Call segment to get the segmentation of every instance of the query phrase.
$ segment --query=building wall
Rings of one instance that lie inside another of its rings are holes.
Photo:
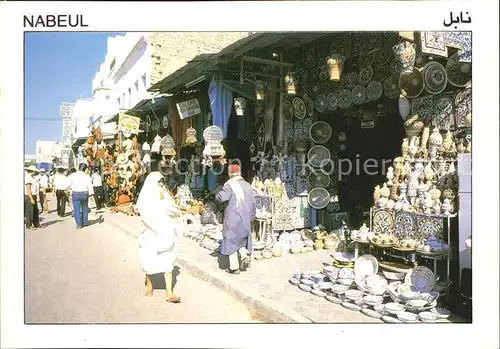
[[[73,141],[77,138],[86,137],[88,134],[90,122],[94,114],[94,104],[92,99],[80,99],[75,102],[72,113],[72,120],[74,128],[73,137]]]
[[[183,66],[197,55],[207,53],[217,53],[231,44],[251,34],[250,32],[172,32],[168,33],[150,33],[148,39],[152,62],[152,72],[150,78],[150,85],[154,84],[171,74]]]
[[[58,141],[36,141],[36,153],[35,158],[37,163],[48,162],[46,163],[51,163],[54,158],[61,159],[61,151],[63,147],[62,143]]]

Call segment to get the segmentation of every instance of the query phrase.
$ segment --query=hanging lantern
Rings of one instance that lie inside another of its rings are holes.
[[[203,137],[205,141],[205,148],[203,151],[203,155],[204,159],[203,164],[206,166],[211,166],[214,159],[218,159],[221,163],[224,162],[225,151],[223,146],[221,143],[224,137],[223,134],[222,129],[214,125],[206,128],[203,133]]]
[[[291,95],[295,95],[296,93],[296,82],[294,73],[287,73],[289,74],[285,76],[285,82],[287,94]]]
[[[197,134],[195,129],[192,127],[191,127],[186,130],[186,137],[185,141],[186,145],[191,146],[195,146],[197,143],[196,134]]]
[[[236,113],[239,116],[243,116],[246,108],[246,102],[244,98],[240,97],[234,99],[234,105]]]
[[[340,55],[335,54],[328,57],[327,62],[328,69],[329,73],[329,77],[331,81],[339,81],[342,73],[345,57],[342,55]]]
[[[258,80],[255,83],[256,99],[259,101],[261,101],[265,99],[265,88],[266,86],[264,81]]]
[[[167,115],[165,115],[162,119],[162,125],[164,129],[168,129],[169,125],[169,119]]]
[[[164,137],[163,137],[160,142],[161,146],[161,155],[166,156],[172,156],[172,157],[176,155],[175,147],[175,143],[172,137],[168,135]]]

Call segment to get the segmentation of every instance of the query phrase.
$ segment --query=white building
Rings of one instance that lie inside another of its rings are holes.
[[[73,128],[72,133],[72,141],[79,138],[88,136],[89,126],[93,122],[94,112],[94,102],[92,98],[85,99],[80,97],[74,104],[72,110],[72,124]]]
[[[62,155],[61,153],[63,148],[62,142],[56,141],[37,141],[36,144],[36,156],[35,154],[36,163],[51,163],[54,158],[61,159]]]

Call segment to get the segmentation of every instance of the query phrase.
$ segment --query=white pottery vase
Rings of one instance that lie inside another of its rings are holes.
[[[408,116],[410,113],[410,103],[409,99],[408,99],[402,95],[401,94],[399,98],[398,105],[399,113],[402,119],[405,121],[407,120]]]
[[[388,188],[386,183],[384,183],[383,188],[380,189],[380,194],[382,199],[383,198],[388,199],[390,195],[390,189]]]
[[[386,176],[387,180],[388,180],[388,184],[391,184],[392,186],[392,181],[394,177],[394,169],[391,165],[388,169]]]
[[[436,126],[433,131],[429,137],[429,147],[432,148],[440,149],[443,143],[443,139],[441,134],[440,133],[438,128]]]
[[[424,169],[424,171],[425,179],[428,181],[432,181],[432,180],[434,177],[434,169],[433,171],[431,162],[428,162]]]
[[[445,215],[449,215],[450,213],[451,206],[450,201],[449,199],[444,199],[443,204],[441,206],[441,213]]]

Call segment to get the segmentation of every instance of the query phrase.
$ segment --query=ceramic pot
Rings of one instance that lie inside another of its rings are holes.
[[[451,131],[447,131],[445,138],[443,140],[443,149],[446,151],[450,151],[451,148],[453,143],[452,133]]]
[[[404,182],[403,182],[399,184],[399,200],[404,202],[405,201],[407,200],[406,196],[407,192],[407,184]]]
[[[313,245],[315,250],[320,250],[324,248],[324,244],[322,240],[318,239],[319,240],[315,240],[314,245]]]
[[[435,201],[439,200],[439,199],[441,196],[441,191],[438,189],[437,189],[435,185],[434,185],[432,189],[429,192],[432,200]]]
[[[427,144],[429,139],[430,133],[430,128],[426,126],[426,127],[423,128],[421,141],[420,145],[421,149],[423,149],[425,152],[427,149]]]
[[[455,199],[456,196],[454,191],[451,189],[446,189],[442,192],[441,196],[443,199],[447,199],[451,201]]]
[[[387,209],[392,210],[393,210],[395,206],[395,202],[392,200],[388,200],[386,207]]]
[[[443,143],[443,139],[437,127],[436,126],[433,130],[432,134],[429,137],[429,147],[431,148],[440,149]]]
[[[408,155],[409,151],[409,147],[408,138],[404,138],[401,147],[401,154],[403,158],[406,158]]]
[[[451,214],[450,213],[451,207],[450,200],[448,199],[444,199],[443,204],[441,206],[441,213],[447,215]]]
[[[385,182],[382,189],[380,189],[380,196],[383,198],[388,199],[390,196],[390,189],[388,188],[386,183]]]
[[[381,197],[380,190],[380,186],[378,185],[376,186],[375,186],[373,194],[373,200],[375,206],[376,204],[380,198]]]
[[[419,135],[423,131],[424,125],[423,121],[419,120],[419,116],[418,115],[414,115],[409,119],[405,122],[405,127],[406,133],[408,137],[414,137]]]
[[[266,250],[262,252],[262,255],[264,259],[268,259],[272,258],[273,254],[272,251],[268,250]]]
[[[130,197],[128,195],[124,194],[120,195],[118,197],[117,203],[118,205],[122,204],[126,204],[131,202]]]
[[[434,170],[432,168],[431,162],[428,162],[428,163],[424,169],[425,180],[428,181],[432,181],[432,180],[434,177]]]

